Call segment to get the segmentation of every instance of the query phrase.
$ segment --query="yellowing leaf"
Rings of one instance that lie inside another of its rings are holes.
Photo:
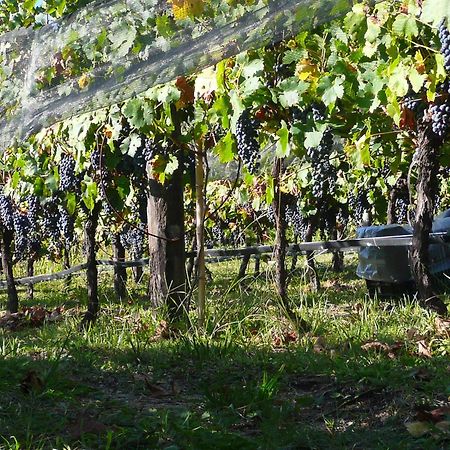
[[[80,88],[80,89],[84,89],[88,86],[90,82],[90,78],[88,74],[86,73],[85,72],[78,80],[78,84]]]
[[[172,0],[172,8],[175,20],[182,20],[188,17],[194,17],[198,16],[202,14],[204,9],[204,0]]]
[[[308,79],[313,79],[318,77],[318,73],[317,66],[307,59],[303,59],[297,63],[296,70],[296,75],[297,73],[299,79],[303,81],[307,80]]]

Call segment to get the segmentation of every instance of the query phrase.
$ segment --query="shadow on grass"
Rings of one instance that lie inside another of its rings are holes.
[[[432,401],[445,393],[448,381],[443,375],[449,360],[438,357],[422,362],[406,355],[393,360],[376,354],[371,359],[356,350],[336,355],[317,354],[311,348],[289,347],[283,351],[236,345],[228,341],[186,337],[171,341],[152,342],[141,333],[130,337],[122,347],[99,345],[85,334],[74,334],[65,346],[55,340],[53,350],[42,348],[25,356],[10,355],[0,359],[0,434],[4,440],[0,448],[61,448],[68,444],[71,449],[102,448],[233,449],[328,448],[442,448],[442,442],[428,437],[416,441],[406,433],[403,423],[410,416],[414,402]],[[31,333],[20,339],[32,339]],[[17,447],[12,436],[21,444]],[[104,329],[90,331],[104,333]],[[14,335],[4,335],[5,340]]]

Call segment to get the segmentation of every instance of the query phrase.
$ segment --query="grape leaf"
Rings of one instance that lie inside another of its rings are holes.
[[[398,35],[403,37],[410,38],[419,34],[419,31],[417,26],[416,19],[410,15],[400,14],[396,18],[392,26],[393,32]]]
[[[422,12],[421,19],[427,23],[431,23],[436,26],[443,18],[447,18],[448,21],[450,21],[450,0],[438,0],[440,1],[432,0],[424,0],[422,4]]]
[[[286,121],[282,121],[282,126],[276,133],[279,138],[279,139],[276,146],[276,152],[275,152],[277,157],[282,158],[289,156],[290,152],[289,137],[289,131],[287,127]]]
[[[305,92],[310,84],[304,81],[293,78],[290,78],[280,83],[281,92],[279,96],[279,101],[282,107],[287,108],[296,105],[300,102],[301,94]]]
[[[316,131],[306,132],[305,135],[304,147],[308,149],[309,148],[317,147],[320,143],[322,139],[324,131],[323,130],[321,131]]]
[[[221,163],[228,163],[234,159],[234,141],[231,132],[229,132],[222,138],[221,138],[215,147],[215,151],[218,155]]]

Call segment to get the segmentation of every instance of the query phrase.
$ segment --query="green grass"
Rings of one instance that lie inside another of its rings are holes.
[[[328,258],[322,257],[319,264],[324,289],[318,294],[309,292],[302,269],[294,274],[289,292],[296,312],[296,319],[286,315],[274,293],[272,267],[264,264],[265,271],[256,279],[250,276],[241,283],[234,282],[239,263],[229,262],[210,266],[214,279],[209,283],[207,321],[204,332],[195,329],[195,304],[189,314],[190,324],[182,324],[171,339],[158,338],[161,318],[154,318],[145,298],[145,280],[139,287],[130,282],[130,300],[123,303],[115,301],[110,272],[102,272],[100,292],[103,307],[100,319],[92,329],[81,332],[78,327],[86,297],[82,276],[74,277],[70,288],[62,281],[37,285],[34,302],[27,301],[22,291],[22,305],[43,305],[50,309],[64,305],[63,321],[11,331],[0,328],[0,449],[327,449],[331,448],[380,449],[437,449],[446,447],[448,435],[436,433],[413,439],[403,424],[413,419],[415,404],[439,406],[448,401],[450,383],[449,368],[450,342],[448,337],[436,331],[435,316],[407,300],[385,301],[368,298],[363,283],[354,276],[354,259],[348,258],[348,271],[337,275],[328,270]],[[408,335],[414,327],[433,352],[431,358],[418,355],[415,339]],[[367,341],[379,341],[385,344],[402,343],[394,353],[360,348]],[[50,271],[49,264],[42,264],[38,271]],[[7,300],[2,293],[0,308]]]

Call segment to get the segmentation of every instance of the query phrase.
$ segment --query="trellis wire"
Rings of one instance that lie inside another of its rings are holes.
[[[402,235],[400,236],[390,236],[329,241],[304,242],[297,244],[292,244],[288,246],[287,251],[288,255],[303,254],[312,251],[321,251],[321,253],[329,252],[338,250],[343,252],[354,251],[362,247],[410,246],[412,243],[412,235]],[[272,253],[274,248],[273,246],[256,246],[236,249],[211,249],[205,250],[208,263],[217,263],[235,258],[250,255],[256,255]],[[15,279],[16,285],[33,285],[41,282],[52,281],[65,278],[77,272],[81,272],[87,268],[87,264],[83,263],[72,267],[59,272]],[[126,268],[144,266],[149,264],[149,258],[128,261],[97,260],[97,266],[125,267]],[[450,234],[445,232],[430,233],[430,243],[444,244],[448,245],[450,242]],[[7,285],[6,281],[0,281],[0,289],[6,289]],[[186,252],[186,257],[196,256],[196,252]]]

